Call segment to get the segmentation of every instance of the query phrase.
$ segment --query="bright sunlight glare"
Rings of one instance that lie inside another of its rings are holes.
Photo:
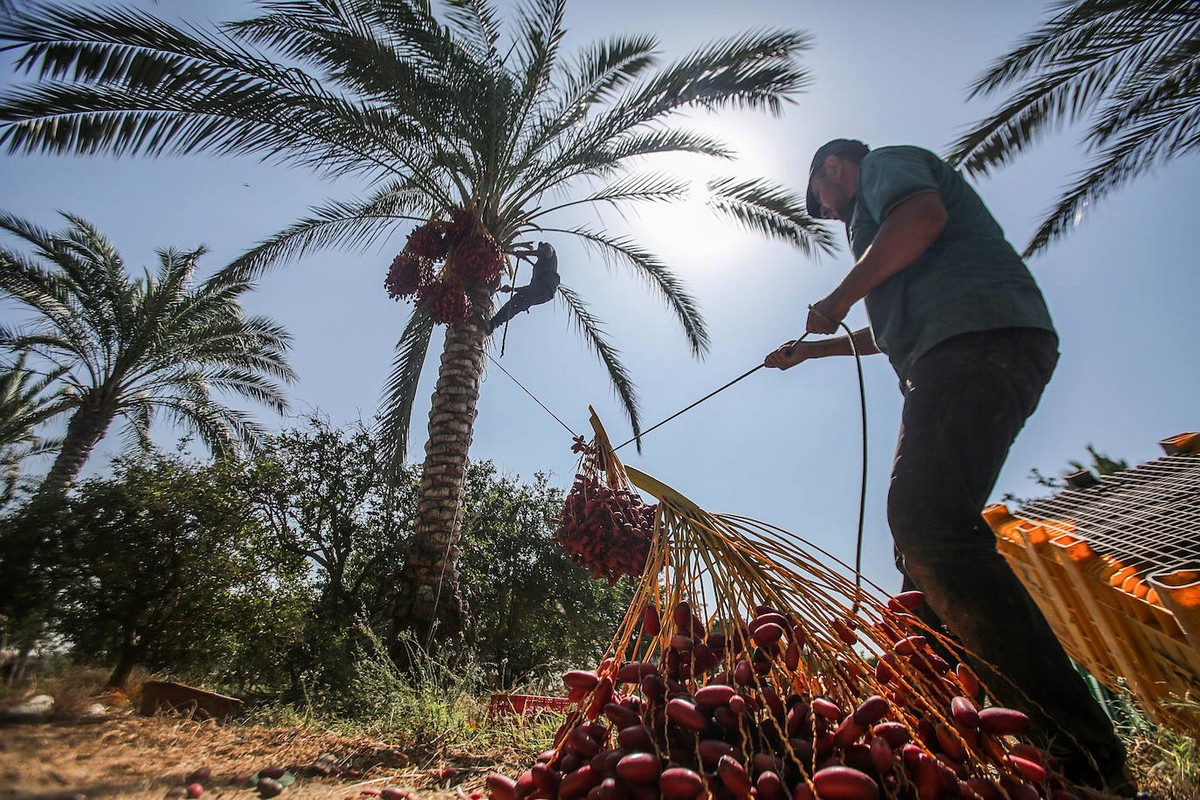
[[[747,230],[735,220],[710,208],[707,183],[714,178],[763,176],[770,163],[766,153],[772,148],[733,119],[705,119],[703,125],[694,126],[723,140],[735,150],[736,158],[729,161],[700,155],[679,153],[664,154],[645,159],[645,171],[662,171],[689,183],[686,199],[670,203],[663,202],[643,204],[631,211],[628,220],[631,235],[661,257],[674,269],[686,274],[719,270],[762,237]]]

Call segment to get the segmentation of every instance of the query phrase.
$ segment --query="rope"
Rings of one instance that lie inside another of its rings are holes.
[[[862,463],[858,520],[857,527],[855,561],[854,565],[856,593],[851,612],[851,616],[856,616],[862,599],[862,562],[868,475],[868,452],[867,411],[864,374],[861,357],[853,333],[845,323],[841,321],[840,326],[846,332],[855,361],[860,395],[861,419]]]
[[[862,561],[868,479],[868,447],[865,381],[860,354],[852,332],[844,322],[837,322],[839,326],[845,331],[855,360],[860,397],[861,419],[862,461],[854,571],[856,594],[851,611],[852,616],[857,614],[862,595]],[[762,369],[766,364],[760,363],[709,393],[614,448],[614,452],[632,443]],[[575,433],[556,415],[485,350],[488,357],[498,367],[574,437]],[[803,341],[811,334],[807,332],[796,340],[795,345]],[[809,309],[821,314],[810,305]]]
[[[502,366],[502,364],[488,353],[485,348],[484,352],[490,361],[495,365],[552,417],[575,439],[578,435],[560,418],[552,411],[518,380]]]
[[[638,435],[613,448],[614,452],[639,439],[654,430],[679,416],[721,392],[753,374],[766,365],[761,363],[677,412],[642,432]]]

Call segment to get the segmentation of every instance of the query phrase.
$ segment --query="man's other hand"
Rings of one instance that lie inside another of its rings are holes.
[[[783,344],[766,356],[764,366],[777,369],[785,370],[817,355],[816,349],[812,347],[814,343],[792,340]]]

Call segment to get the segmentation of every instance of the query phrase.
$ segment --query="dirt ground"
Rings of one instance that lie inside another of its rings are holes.
[[[244,784],[245,776],[271,766],[286,767],[296,778],[279,796],[280,800],[315,800],[319,798],[370,799],[386,786],[402,789],[422,800],[468,800],[473,792],[481,791],[487,774],[501,768],[494,756],[453,754],[405,752],[389,742],[347,737],[320,731],[248,727],[165,717],[147,718],[126,714],[44,722],[0,724],[0,800],[52,800],[118,798],[125,800],[158,800],[179,795],[188,775],[203,766],[212,771],[201,798],[257,799],[259,793]]]

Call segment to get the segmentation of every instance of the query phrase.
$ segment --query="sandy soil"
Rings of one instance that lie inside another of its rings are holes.
[[[369,800],[384,787],[395,787],[418,795],[421,800],[467,800],[472,792],[480,791],[487,773],[498,769],[494,756],[446,755],[431,747],[421,753],[389,743],[316,731],[249,727],[162,717],[150,718],[121,714],[102,717],[0,725],[0,800],[53,800],[111,798],[130,800],[163,800],[184,785],[186,776],[201,767],[208,767],[212,774],[202,797],[256,800],[258,793],[235,779],[271,766],[285,766],[297,779],[279,795],[280,800],[314,800],[319,797]]]

